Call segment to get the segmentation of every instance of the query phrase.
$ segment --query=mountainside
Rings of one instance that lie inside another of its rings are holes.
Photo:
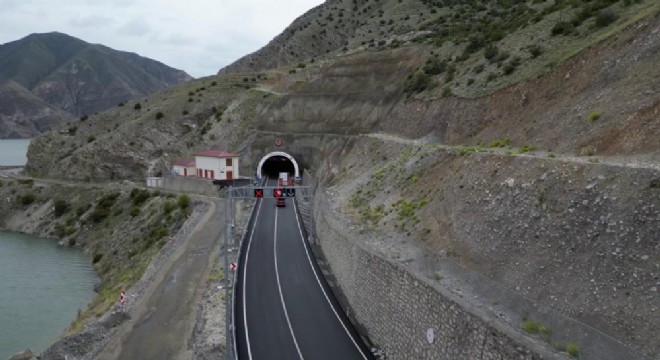
[[[49,104],[12,80],[0,83],[0,137],[13,138],[27,138],[44,132],[50,129],[53,125],[70,118],[71,114]]]
[[[552,311],[549,335],[582,345],[581,359],[601,359],[608,346],[570,338],[596,333],[610,345],[655,358],[660,354],[657,284],[658,247],[653,235],[660,232],[660,28],[660,4],[656,1],[472,1],[354,1],[329,1],[305,14],[269,45],[212,76],[169,88],[146,99],[117,107],[34,139],[29,148],[27,170],[33,175],[84,180],[132,179],[142,181],[147,174],[166,173],[174,162],[204,149],[222,149],[241,155],[241,174],[253,174],[260,159],[271,151],[285,151],[318,180],[335,206],[329,215],[342,212],[344,227],[368,239],[364,243],[376,252],[455,291],[459,270],[442,268],[454,263],[478,274],[480,279],[516,299],[498,299],[486,290],[465,296],[485,308],[496,308],[494,317],[513,324],[519,330],[532,311]],[[521,302],[534,305],[529,307],[506,307]],[[331,38],[320,42],[317,30]],[[552,343],[553,347],[566,349],[566,343]]]
[[[159,62],[145,58],[133,53],[117,51],[101,45],[91,44],[61,33],[48,33],[46,34],[33,34],[19,40],[0,45],[0,87],[11,86],[14,96],[25,95],[24,99],[12,102],[12,106],[4,99],[1,104],[0,113],[4,114],[0,128],[9,130],[0,132],[0,137],[29,137],[34,136],[61,122],[74,118],[99,112],[126,100],[144,96],[167,87],[193,79],[184,72],[171,68]],[[59,111],[50,111],[49,117],[44,117],[43,113],[25,105],[35,102],[35,97],[42,101],[38,108],[43,108],[44,104],[51,109],[59,109]],[[17,92],[17,86],[24,89]],[[8,88],[2,92],[10,92]]]

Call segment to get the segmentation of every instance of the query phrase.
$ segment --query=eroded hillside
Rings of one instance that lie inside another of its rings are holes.
[[[291,25],[303,28],[279,36],[272,44],[214,76],[184,84],[79,121],[35,139],[29,149],[28,171],[33,175],[84,180],[142,179],[149,174],[165,174],[173,162],[212,147],[241,154],[242,173],[251,175],[261,156],[274,149],[274,139],[284,140],[283,150],[292,155],[334,195],[333,208],[358,230],[355,237],[411,270],[438,280],[438,286],[450,286],[463,275],[440,265],[452,262],[529,301],[616,339],[620,343],[651,356],[658,356],[657,288],[660,188],[660,14],[657,2],[544,2],[450,5],[426,12],[414,1],[344,2],[336,0],[313,10]],[[324,49],[310,48],[303,38],[313,35],[311,21],[334,6],[336,31],[322,23],[333,38]],[[484,307],[497,305],[514,328],[528,315],[478,293],[479,284],[472,284]],[[407,11],[400,23],[385,15],[396,11]],[[381,30],[382,39],[368,33],[365,22]],[[555,329],[569,343],[568,325]],[[282,43],[305,50],[292,55]],[[497,25],[493,13],[509,20]],[[419,11],[423,19],[410,20]],[[467,27],[470,22],[484,26]]]

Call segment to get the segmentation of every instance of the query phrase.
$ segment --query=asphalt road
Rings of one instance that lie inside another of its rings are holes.
[[[240,360],[281,359],[335,359],[374,359],[338,305],[319,268],[308,244],[303,238],[303,230],[292,199],[286,199],[286,208],[276,208],[274,199],[262,199],[257,202],[257,213],[242,250],[236,287],[236,307],[235,318],[238,356]]]

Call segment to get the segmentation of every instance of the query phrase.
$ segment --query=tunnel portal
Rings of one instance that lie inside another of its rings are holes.
[[[292,156],[284,152],[272,152],[262,158],[257,168],[257,177],[261,179],[265,177],[277,177],[280,172],[286,172],[294,176],[295,179],[300,179],[300,172],[298,164]]]

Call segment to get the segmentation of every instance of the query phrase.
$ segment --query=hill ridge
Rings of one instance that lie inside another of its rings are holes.
[[[136,53],[116,50],[101,44],[91,44],[72,36],[58,32],[34,33],[20,39],[0,45],[0,80],[11,80],[44,101],[50,107],[61,109],[58,117],[50,117],[52,124],[46,128],[39,126],[42,131],[62,122],[74,118],[96,113],[130,99],[141,97],[177,84],[194,79],[183,71],[171,68],[161,62],[143,57]],[[32,119],[23,116],[30,111],[16,111],[13,117],[5,111],[6,116],[1,127],[6,129],[17,128],[14,132],[8,131],[0,132],[0,137],[7,137],[12,133],[30,137],[38,134],[34,127],[27,125]],[[33,101],[26,101],[20,103],[38,105]]]

